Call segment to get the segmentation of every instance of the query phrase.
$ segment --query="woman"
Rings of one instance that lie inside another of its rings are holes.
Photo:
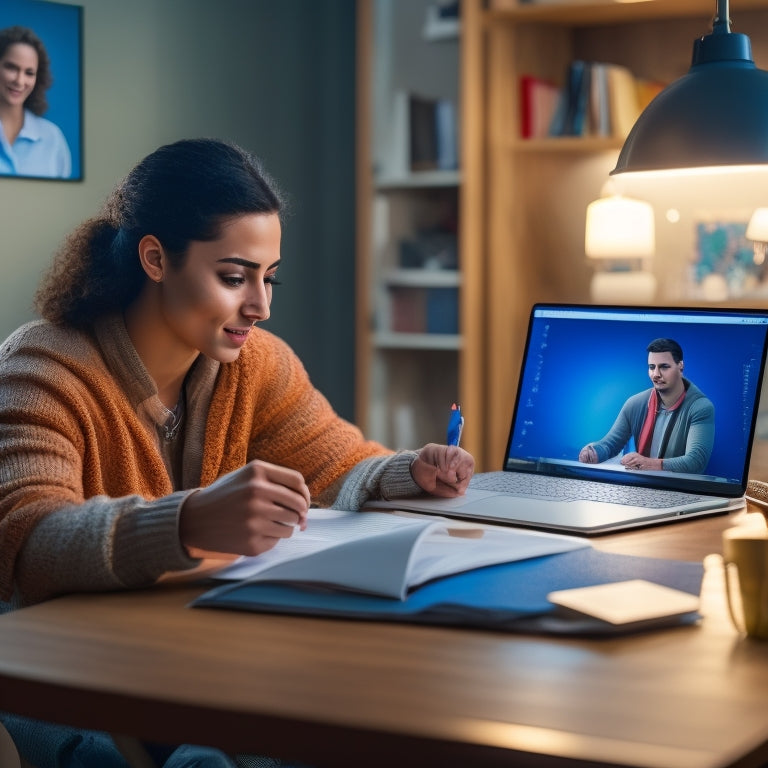
[[[275,336],[254,326],[268,318],[280,260],[281,197],[254,159],[233,145],[213,140],[184,140],[157,150],[139,163],[110,197],[101,215],[84,223],[69,237],[37,292],[37,308],[44,319],[19,328],[0,348],[0,598],[9,608],[46,599],[60,593],[142,587],[201,565],[206,555],[217,558],[260,554],[304,527],[311,502],[356,510],[370,497],[394,498],[424,491],[443,496],[463,495],[474,469],[473,457],[458,447],[429,444],[417,452],[393,452],[363,438],[358,429],[338,417],[310,381],[294,353]]]
[[[32,30],[21,26],[13,26],[0,31],[0,174],[39,177],[68,178],[71,174],[71,156],[69,147],[61,130],[52,122],[42,117],[48,107],[45,94],[52,82],[48,55],[42,42]]]

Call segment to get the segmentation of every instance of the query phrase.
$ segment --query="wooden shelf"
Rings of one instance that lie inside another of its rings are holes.
[[[422,288],[442,288],[459,287],[461,283],[461,274],[456,270],[444,270],[414,268],[410,269],[394,269],[385,273],[383,281],[387,286]]]
[[[586,136],[582,137],[562,137],[523,139],[515,137],[510,140],[511,146],[515,151],[535,153],[535,152],[592,153],[602,151],[616,151],[621,149],[624,139],[619,137],[605,138]]]
[[[377,190],[382,191],[405,189],[421,189],[455,187],[461,183],[461,175],[459,171],[437,171],[424,171],[412,173],[406,176],[392,177],[380,177],[375,180],[375,186]]]
[[[374,335],[374,345],[380,349],[415,350],[458,351],[461,347],[461,339],[460,335],[446,334],[381,332]]]

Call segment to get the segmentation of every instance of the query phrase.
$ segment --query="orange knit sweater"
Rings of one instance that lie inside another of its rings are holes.
[[[0,599],[8,600],[15,586],[27,602],[74,589],[104,589],[152,583],[165,571],[181,570],[195,566],[178,542],[176,516],[187,491],[175,489],[160,453],[157,433],[146,416],[158,402],[154,385],[133,348],[121,319],[111,318],[102,323],[93,337],[38,321],[18,330],[0,347]],[[198,451],[199,476],[188,488],[204,486],[255,458],[297,469],[303,474],[314,499],[372,457],[389,457],[393,453],[377,443],[364,440],[358,429],[336,415],[324,397],[312,386],[301,363],[287,345],[265,330],[254,329],[236,362],[219,365],[207,359],[212,390],[202,399],[188,392],[185,451]],[[419,490],[400,471],[394,496]],[[202,446],[190,446],[189,433],[203,435]],[[56,586],[41,571],[58,573]],[[205,412],[194,403],[211,403]]]

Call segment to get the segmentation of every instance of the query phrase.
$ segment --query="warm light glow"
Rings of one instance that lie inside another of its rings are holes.
[[[592,301],[597,304],[618,303],[626,304],[639,303],[652,303],[655,297],[657,288],[657,280],[653,273],[646,271],[596,271],[592,278],[590,286],[590,293]]]
[[[768,208],[758,208],[753,213],[748,224],[745,235],[747,239],[753,241],[754,263],[759,266],[765,265],[768,254]]]
[[[758,242],[764,243],[768,243],[768,208],[758,208],[753,213],[748,224],[745,235],[747,239]]]
[[[634,171],[626,171],[621,174],[623,180],[629,181],[633,178],[641,178],[646,179],[655,178],[711,176],[727,174],[738,174],[759,172],[765,174],[767,173],[766,165],[731,165],[729,166],[714,166],[656,170]]]
[[[603,190],[603,197],[590,203],[587,208],[585,234],[585,254],[598,262],[591,283],[591,298],[596,303],[649,303],[653,301],[657,287],[655,275],[647,269],[647,263],[655,252],[655,232],[653,208],[648,202],[612,193],[613,187],[606,185]]]
[[[616,195],[592,201],[587,208],[585,236],[585,253],[589,258],[622,259],[645,258],[653,255],[655,248],[655,235],[653,207],[647,202]]]
[[[681,215],[679,210],[675,208],[671,208],[666,211],[666,219],[669,223],[674,224],[679,222],[681,218]]]

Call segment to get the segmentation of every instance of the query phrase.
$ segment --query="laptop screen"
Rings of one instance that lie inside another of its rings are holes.
[[[532,310],[513,420],[507,448],[505,468],[573,476],[622,483],[721,495],[741,495],[745,489],[768,340],[768,313],[752,310],[613,307],[539,304]],[[622,459],[634,453],[663,458],[663,468],[636,470],[622,464]],[[686,391],[680,402],[663,404],[665,391]]]

